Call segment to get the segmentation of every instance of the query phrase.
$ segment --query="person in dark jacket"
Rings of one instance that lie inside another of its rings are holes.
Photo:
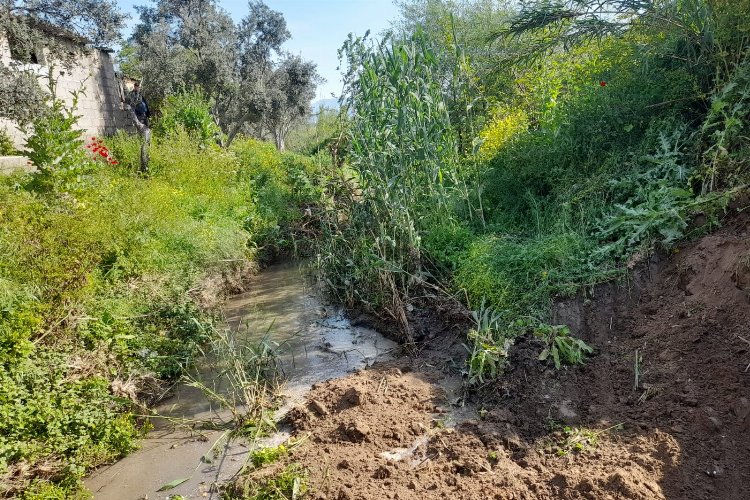
[[[141,90],[139,82],[136,82],[129,96],[128,103],[131,107],[136,117],[141,123],[147,127],[149,126],[149,119],[151,115],[150,110]]]

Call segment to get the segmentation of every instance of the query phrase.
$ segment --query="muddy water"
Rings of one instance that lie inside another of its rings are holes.
[[[397,346],[374,330],[352,326],[339,310],[325,305],[307,285],[299,267],[295,263],[270,267],[253,282],[251,291],[231,298],[224,309],[226,327],[250,340],[259,340],[265,335],[280,345],[280,358],[287,380],[282,391],[286,401],[279,414],[300,401],[315,382],[341,377],[354,370],[391,357]],[[139,450],[110,466],[98,470],[84,481],[96,499],[111,500],[164,499],[174,495],[181,495],[186,498],[219,498],[212,484],[230,479],[242,466],[253,444],[239,441],[226,443],[221,431],[193,431],[184,425],[175,426],[176,419],[187,419],[191,421],[226,420],[229,413],[214,406],[199,390],[185,385],[179,385],[175,394],[156,408],[157,413],[166,417],[153,419],[154,429],[143,441]],[[177,487],[162,492],[156,491],[170,482],[187,479]],[[281,442],[286,436],[281,432],[266,442]]]

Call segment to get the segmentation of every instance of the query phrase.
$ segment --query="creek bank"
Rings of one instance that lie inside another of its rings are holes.
[[[226,327],[239,338],[250,343],[259,342],[264,338],[277,347],[279,361],[287,380],[281,388],[279,396],[286,403],[279,411],[280,415],[300,402],[313,383],[342,376],[352,371],[371,365],[377,360],[386,360],[399,346],[371,329],[363,326],[352,326],[338,309],[324,305],[307,285],[298,264],[284,264],[269,267],[253,278],[246,292],[230,297],[223,309]],[[122,500],[165,498],[171,495],[181,495],[185,498],[218,498],[217,484],[227,481],[242,468],[254,443],[241,440],[226,442],[224,430],[206,429],[207,423],[220,428],[231,419],[231,412],[210,401],[200,389],[181,383],[176,387],[175,394],[158,405],[155,411],[160,417],[151,418],[154,428],[143,441],[140,449],[112,465],[98,469],[86,479],[85,483],[95,499]],[[204,368],[195,376],[213,384],[214,369]],[[282,432],[266,440],[265,444],[283,441],[288,435]],[[171,489],[159,492],[162,486],[182,478],[186,481]]]
[[[464,357],[461,352],[462,334],[454,329],[423,322],[427,340],[420,355],[384,363],[348,376],[315,385],[304,403],[287,415],[293,436],[309,436],[305,443],[279,462],[250,473],[256,481],[272,476],[291,462],[308,470],[311,499],[453,498],[544,499],[744,499],[750,479],[750,448],[747,433],[750,428],[750,330],[750,216],[742,212],[714,234],[683,244],[636,275],[632,289],[612,284],[599,287],[592,298],[564,301],[557,306],[557,321],[570,324],[574,333],[595,348],[595,355],[582,366],[556,371],[538,360],[540,347],[527,337],[516,344],[505,376],[469,394],[447,394],[441,382],[460,373]],[[447,414],[464,404],[462,419],[445,420]]]

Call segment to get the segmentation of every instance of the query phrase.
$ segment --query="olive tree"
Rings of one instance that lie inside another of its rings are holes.
[[[241,131],[262,135],[266,130],[275,137],[284,135],[290,117],[298,117],[305,114],[318,79],[314,64],[300,60],[290,64],[281,47],[290,37],[283,15],[260,1],[250,1],[248,14],[237,24],[214,0],[158,0],[154,7],[138,7],[141,19],[127,48],[126,66],[140,74],[151,100],[157,107],[160,101],[183,86],[198,87],[210,102],[214,119],[226,136],[227,146]],[[283,139],[276,144],[283,148]]]
[[[121,30],[127,17],[119,9],[115,1],[103,0],[0,0],[0,36],[10,44],[12,60],[9,64],[0,63],[0,117],[11,119],[22,125],[27,124],[44,108],[45,91],[40,87],[36,76],[29,68],[28,63],[40,62],[42,54],[49,64],[68,66],[74,62],[75,54],[70,54],[70,48],[60,41],[64,38],[74,39],[82,46],[107,46],[119,40]]]

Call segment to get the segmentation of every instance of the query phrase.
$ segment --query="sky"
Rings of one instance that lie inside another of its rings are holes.
[[[337,52],[349,33],[362,36],[368,29],[374,34],[379,33],[389,26],[398,16],[398,10],[391,0],[264,0],[269,7],[283,14],[292,38],[284,44],[284,50],[313,61],[317,64],[319,74],[327,81],[319,86],[316,99],[329,99],[332,93],[338,95],[342,89],[340,75],[337,70],[338,62]],[[236,22],[245,16],[248,10],[246,0],[218,0],[219,5],[231,14]],[[118,5],[132,16],[128,24],[128,30],[123,34],[128,37],[132,28],[139,21],[133,5],[153,5],[149,0],[119,0]]]

